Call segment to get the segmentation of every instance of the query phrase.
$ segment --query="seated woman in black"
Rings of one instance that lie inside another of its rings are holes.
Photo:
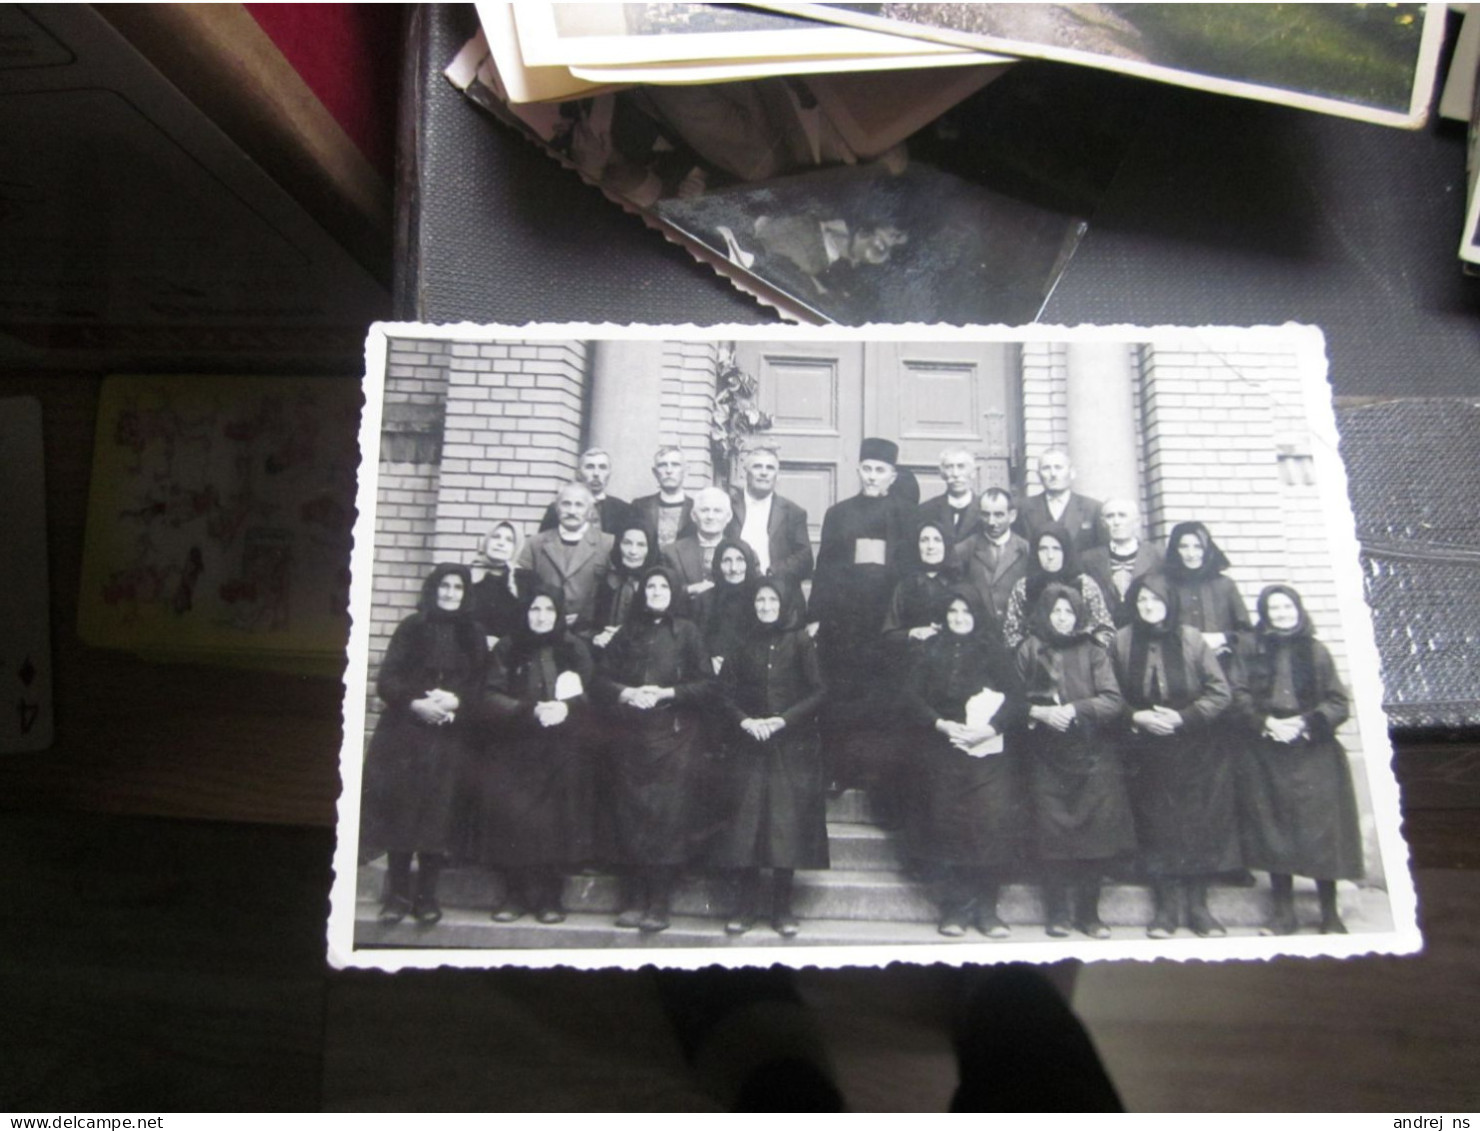
[[[938,612],[945,631],[925,644],[909,676],[904,694],[905,713],[923,732],[913,750],[919,795],[912,806],[908,840],[912,855],[940,869],[943,892],[939,933],[948,937],[964,936],[969,921],[985,936],[1001,939],[1011,932],[998,915],[998,897],[1003,877],[1022,866],[1025,804],[1017,746],[1028,705],[1010,655],[988,628],[988,620],[975,587],[963,583],[948,593]]]
[[[1185,892],[1187,925],[1199,936],[1223,936],[1227,931],[1206,906],[1211,877],[1243,867],[1238,840],[1234,773],[1229,744],[1220,740],[1217,720],[1232,705],[1232,691],[1214,651],[1197,629],[1181,623],[1176,589],[1159,573],[1137,578],[1126,594],[1132,622],[1118,631],[1113,651],[1116,671],[1127,705],[1128,727],[1123,743],[1142,863],[1153,882],[1155,913],[1146,933],[1153,938],[1168,938],[1179,928],[1179,906]]]
[[[361,808],[361,851],[367,860],[387,852],[388,870],[380,922],[394,925],[410,914],[422,925],[433,925],[443,917],[437,897],[439,878],[453,844],[454,805],[465,756],[466,713],[476,698],[486,659],[484,634],[471,615],[471,575],[466,565],[438,564],[424,583],[416,611],[401,622],[391,638],[377,677],[377,691],[386,708],[378,721],[365,756]],[[414,854],[420,864],[413,894],[411,869]]]
[[[730,723],[726,821],[716,841],[710,861],[719,867],[740,870],[739,899],[725,931],[733,936],[747,932],[761,914],[760,881],[762,868],[772,869],[770,915],[771,927],[786,938],[798,934],[799,923],[791,908],[794,870],[829,868],[824,777],[815,715],[825,695],[815,648],[803,625],[801,593],[787,579],[763,578],[749,587],[752,609],[742,637],[731,650],[720,672],[724,709]]]
[[[566,917],[562,904],[563,873],[588,857],[592,824],[591,797],[584,754],[585,717],[592,666],[587,646],[567,629],[560,592],[537,585],[526,604],[523,624],[500,640],[492,654],[477,712],[480,748],[470,765],[471,821],[469,855],[504,875],[504,897],[491,914],[496,922],[514,922],[531,910],[540,923],[559,923]]]
[[[702,743],[702,721],[711,693],[711,666],[698,628],[682,614],[683,587],[669,569],[655,565],[641,575],[641,592],[621,630],[603,652],[596,679],[596,692],[604,709],[609,747],[612,753],[611,780],[617,850],[625,878],[617,926],[655,933],[669,928],[671,893],[680,869],[690,862],[694,815],[694,780]]]
[[[1046,934],[1066,938],[1074,927],[1093,939],[1109,938],[1109,930],[1097,914],[1104,863],[1134,848],[1132,824],[1113,744],[1113,727],[1122,710],[1121,694],[1107,654],[1091,637],[1092,622],[1078,587],[1051,583],[1042,590],[1031,620],[1032,633],[1019,646],[1016,658],[1030,704],[1028,730],[1024,740],[1037,853],[1043,872],[1043,894]],[[1072,886],[1074,907],[1068,897]]]
[[[1247,693],[1239,706],[1250,736],[1238,766],[1242,842],[1247,866],[1270,871],[1274,910],[1267,933],[1289,935],[1298,929],[1293,897],[1293,875],[1314,877],[1319,897],[1321,934],[1346,934],[1337,906],[1336,881],[1361,879],[1363,872],[1361,835],[1348,756],[1334,732],[1349,716],[1349,699],[1327,648],[1317,638],[1297,590],[1277,584],[1263,589],[1257,601],[1259,621],[1253,636],[1241,642],[1242,667],[1247,677]]]

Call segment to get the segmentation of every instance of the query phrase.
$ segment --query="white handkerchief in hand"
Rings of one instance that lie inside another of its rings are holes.
[[[581,696],[584,690],[580,675],[574,671],[563,671],[558,674],[553,695],[557,701],[567,701]]]
[[[966,725],[972,729],[981,729],[991,725],[991,721],[1001,707],[1005,698],[1003,694],[987,687],[979,692],[966,702]],[[1002,753],[1004,748],[1003,738],[1000,733],[970,747],[966,751],[970,756],[978,758]]]

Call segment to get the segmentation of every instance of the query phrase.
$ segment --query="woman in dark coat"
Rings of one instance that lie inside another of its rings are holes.
[[[496,922],[514,922],[531,910],[541,923],[559,923],[566,917],[560,900],[564,873],[589,856],[593,804],[583,749],[588,690],[593,672],[587,645],[567,630],[560,591],[537,585],[525,604],[523,623],[499,641],[492,654],[476,712],[480,750],[470,761],[468,784],[472,820],[466,850],[473,859],[504,874],[505,895],[491,915]]]
[[[682,614],[683,587],[670,569],[655,565],[641,574],[641,598],[634,602],[625,625],[604,651],[596,679],[596,691],[606,710],[607,732],[614,763],[611,769],[617,846],[626,876],[618,926],[656,932],[668,928],[671,890],[681,867],[689,862],[694,812],[694,778],[702,741],[702,719],[710,694],[710,663],[698,628]]]
[[[803,626],[801,592],[786,579],[762,578],[748,586],[751,610],[743,635],[729,653],[720,673],[725,716],[730,726],[725,824],[714,845],[710,861],[721,868],[741,870],[738,905],[725,930],[733,936],[747,932],[759,917],[761,869],[772,869],[771,925],[783,937],[796,936],[800,926],[791,908],[794,870],[829,868],[824,777],[815,717],[825,693],[815,648]]]
[[[1211,877],[1243,867],[1237,824],[1234,767],[1229,745],[1221,739],[1216,721],[1232,706],[1233,693],[1214,652],[1197,629],[1180,622],[1177,589],[1160,573],[1137,578],[1126,594],[1133,621],[1118,632],[1113,651],[1117,675],[1127,705],[1128,725],[1123,748],[1130,780],[1142,861],[1153,882],[1155,913],[1146,933],[1153,938],[1168,938],[1179,928],[1179,909],[1185,893],[1187,924],[1198,936],[1221,936],[1227,932],[1207,908],[1206,897]]]
[[[1053,584],[1066,586],[1080,593],[1086,619],[1086,630],[1102,645],[1108,647],[1114,635],[1114,625],[1099,584],[1082,569],[1073,538],[1062,525],[1052,525],[1041,530],[1029,541],[1028,574],[1013,584],[1003,619],[1003,639],[1010,649],[1017,648],[1030,634],[1034,611],[1045,588]]]
[[[437,897],[438,880],[452,846],[454,802],[464,759],[465,711],[471,707],[482,678],[486,655],[483,632],[471,615],[471,575],[466,565],[438,564],[423,585],[416,612],[402,621],[392,636],[379,671],[376,691],[387,707],[378,722],[365,756],[361,809],[361,848],[367,859],[388,852],[388,872],[380,921],[398,923],[409,913],[422,925],[434,925],[442,916]],[[411,868],[414,854],[419,868],[413,895]]]
[[[940,934],[960,938],[972,917],[981,933],[997,939],[1010,933],[997,912],[1001,878],[1022,864],[1024,799],[1016,747],[1028,707],[1011,657],[990,630],[980,595],[965,583],[948,592],[938,614],[945,630],[925,645],[908,679],[904,696],[905,715],[922,731],[913,748],[919,795],[912,808],[911,853],[943,868]]]
[[[1230,562],[1213,540],[1208,528],[1200,522],[1183,522],[1174,526],[1169,537],[1164,570],[1177,596],[1182,624],[1197,629],[1220,659],[1227,660],[1236,647],[1238,637],[1251,631],[1251,623],[1246,606],[1233,580],[1224,574]]]
[[[1287,585],[1265,587],[1258,599],[1259,626],[1241,649],[1247,689],[1239,704],[1255,739],[1239,764],[1240,808],[1245,864],[1271,872],[1274,908],[1268,932],[1284,936],[1298,930],[1293,898],[1293,875],[1315,877],[1319,897],[1322,933],[1346,934],[1337,906],[1335,881],[1360,879],[1364,873],[1360,828],[1348,758],[1334,732],[1349,716],[1349,701],[1326,647],[1316,638],[1299,593]]]
[[[1031,620],[1032,633],[1018,648],[1016,659],[1030,705],[1027,731],[1022,742],[1033,815],[1034,844],[1043,872],[1043,894],[1046,934],[1066,938],[1074,926],[1090,938],[1106,939],[1110,932],[1097,914],[1104,863],[1135,849],[1134,833],[1120,765],[1110,736],[1124,704],[1107,653],[1090,635],[1091,621],[1079,588],[1051,582],[1040,595]],[[1072,910],[1068,899],[1071,887],[1075,896]]]
[[[592,624],[598,628],[591,641],[593,648],[604,649],[619,631],[626,619],[639,590],[641,576],[645,570],[659,563],[660,555],[656,533],[642,522],[628,522],[617,536],[609,556],[610,567],[597,588]]]
[[[522,542],[517,527],[511,522],[501,521],[489,531],[480,554],[474,562],[474,570],[482,569],[482,575],[472,586],[472,615],[484,631],[488,649],[492,649],[500,639],[516,629],[522,622],[524,610],[533,581],[532,573],[514,568]]]
[[[913,543],[905,550],[905,573],[895,587],[883,624],[883,637],[891,644],[893,653],[901,662],[911,663],[919,653],[917,646],[939,634],[945,628],[941,620],[946,596],[961,580],[960,572],[952,563],[954,548],[954,533],[949,524],[931,519],[916,524]]]
[[[759,562],[750,546],[738,539],[726,537],[714,549],[711,562],[711,575],[715,581],[715,587],[709,592],[704,621],[700,626],[715,674],[720,673],[724,659],[745,635],[754,616],[751,586],[759,576]]]

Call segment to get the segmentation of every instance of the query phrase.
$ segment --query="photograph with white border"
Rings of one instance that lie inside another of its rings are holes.
[[[1319,329],[1299,326],[1244,328],[504,326],[375,324],[367,343],[337,842],[327,950],[336,967],[860,965],[1158,958],[1207,960],[1413,952],[1421,947],[1378,668]]]

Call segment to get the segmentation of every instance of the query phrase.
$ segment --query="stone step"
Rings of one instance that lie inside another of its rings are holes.
[[[904,866],[896,836],[874,825],[845,823],[829,824],[829,854],[832,868],[849,870],[876,870],[897,872]]]
[[[796,873],[793,909],[803,919],[905,924],[934,924],[939,914],[933,886],[906,878],[901,873],[872,870],[833,869]],[[445,908],[484,917],[501,900],[501,882],[486,869],[454,868],[445,872],[439,898]],[[737,898],[732,881],[725,877],[687,876],[674,889],[672,907],[676,916],[716,919],[729,915]],[[1267,883],[1251,888],[1215,886],[1209,890],[1209,910],[1229,928],[1254,929],[1265,923],[1271,910]],[[607,874],[583,874],[566,877],[562,903],[569,912],[609,919],[619,910],[619,880]],[[1108,926],[1141,927],[1151,919],[1153,907],[1149,889],[1139,884],[1105,883],[1101,893],[1099,915]],[[1038,885],[1013,883],[1002,888],[998,912],[1008,924],[1043,924],[1043,913]],[[360,869],[360,916],[373,918],[382,890],[383,868],[373,864]],[[1319,917],[1315,891],[1301,887],[1296,891],[1296,907],[1303,922]],[[1342,899],[1362,907],[1363,890],[1343,885]],[[1374,893],[1385,907],[1381,893]]]
[[[512,924],[493,923],[485,911],[449,908],[440,924],[427,929],[408,921],[389,927],[375,921],[378,900],[362,899],[357,907],[356,946],[476,948],[589,949],[757,946],[984,944],[990,942],[974,932],[959,940],[945,939],[937,933],[934,920],[903,923],[801,916],[801,933],[793,939],[782,939],[763,921],[744,936],[725,936],[720,918],[676,913],[668,930],[653,935],[614,928],[610,915],[573,911],[562,925],[541,925],[528,918]],[[1000,902],[1001,917],[1014,928],[1010,940],[990,940],[991,946],[1014,942],[1084,944],[1088,941],[1078,933],[1065,940],[1048,939],[1044,933],[1035,893],[1024,887],[1009,887]],[[1380,891],[1342,887],[1341,912],[1353,932],[1391,928],[1386,898]],[[1256,900],[1248,889],[1217,889],[1209,902],[1234,937],[1257,935],[1261,921],[1234,914],[1233,903],[1242,902],[1267,914],[1267,890]],[[1149,900],[1143,903],[1147,915],[1127,923],[1119,917],[1139,905],[1134,901],[1112,898],[1108,888],[1100,913],[1111,929],[1111,940],[1145,941],[1144,923],[1149,914]],[[1307,899],[1296,897],[1305,935],[1313,933],[1317,911],[1313,891]],[[1195,941],[1190,933],[1183,929],[1168,945]],[[1245,897],[1240,901],[1222,898],[1231,894]]]

